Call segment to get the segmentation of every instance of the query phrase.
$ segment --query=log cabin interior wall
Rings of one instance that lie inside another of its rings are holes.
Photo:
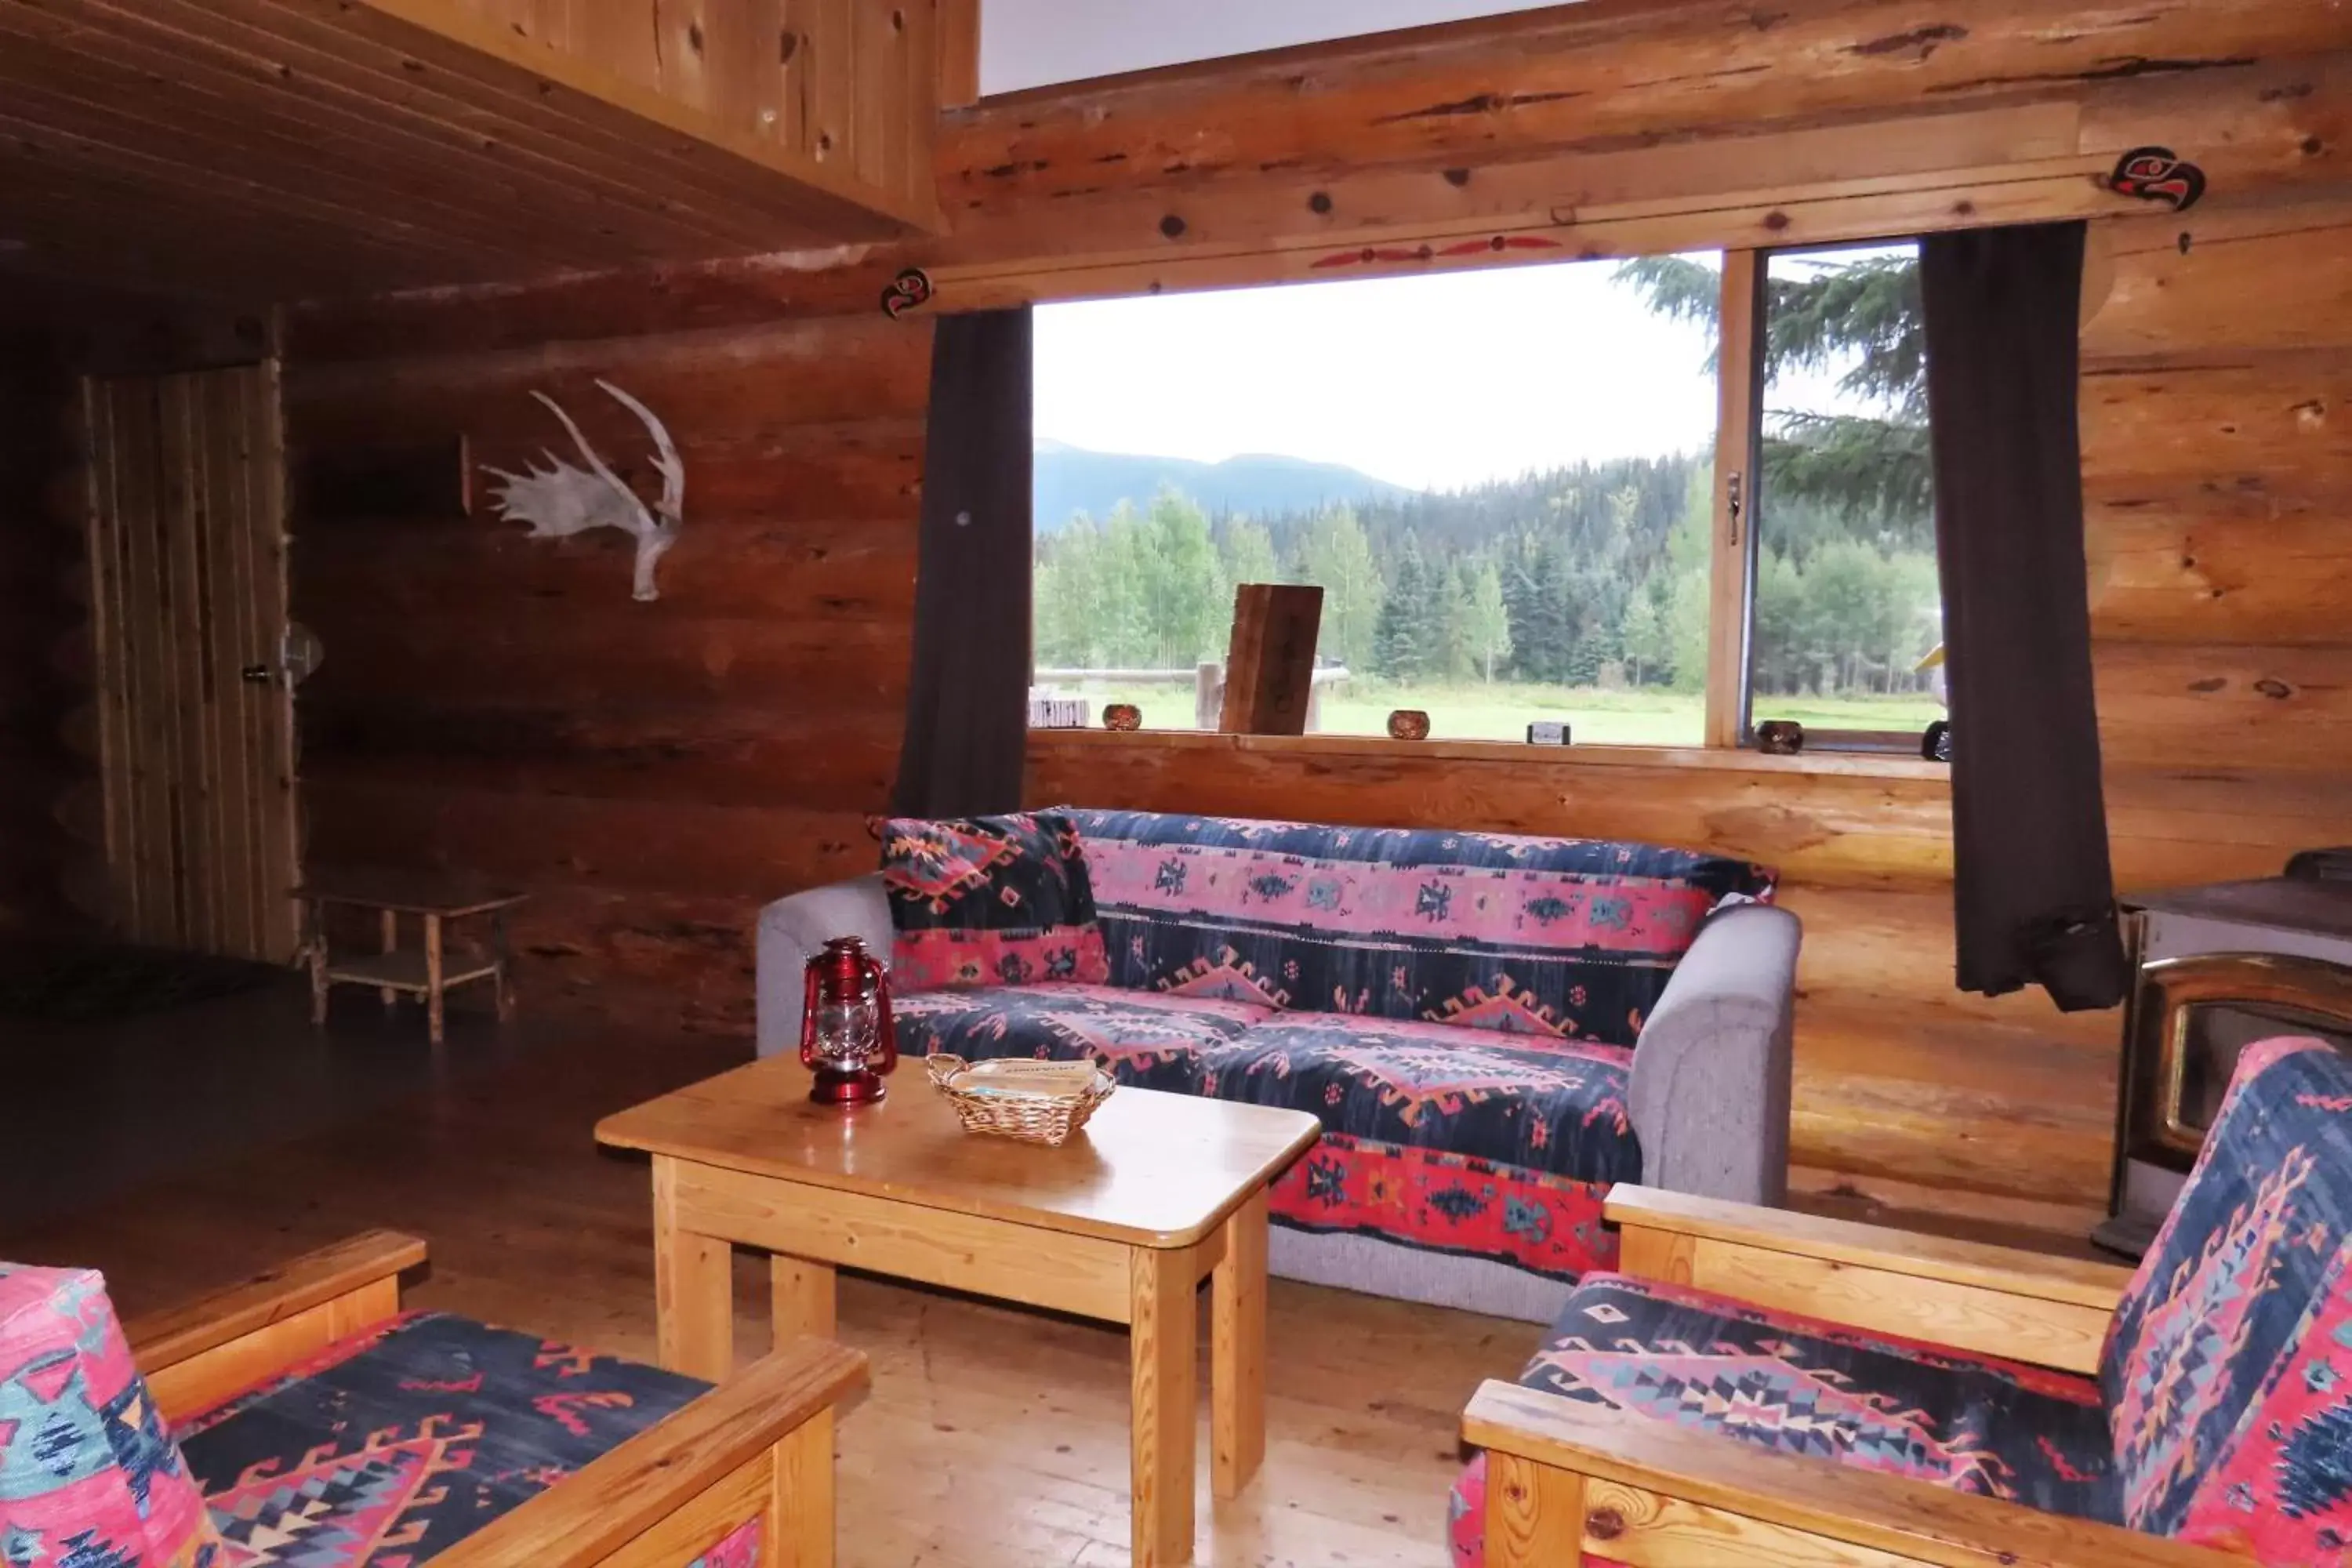
[[[73,382],[56,342],[45,333],[0,331],[0,931],[55,935],[80,923],[69,889],[86,859],[81,841],[65,826],[89,796],[95,768],[68,738],[89,695],[86,601],[77,589],[84,558],[78,510],[69,502],[73,465]]]
[[[609,532],[547,544],[477,511],[296,513],[295,607],[330,650],[302,704],[314,864],[435,864],[530,884],[522,936],[540,982],[740,1028],[751,997],[750,926],[763,900],[872,864],[861,816],[885,802],[904,692],[928,333],[874,310],[880,283],[914,260],[966,303],[1291,275],[1381,226],[1420,245],[1513,224],[1566,255],[1863,235],[2050,215],[2095,217],[2103,299],[2084,327],[2084,436],[2094,615],[2116,868],[2126,888],[2274,871],[2291,847],[2352,838],[2352,791],[2340,770],[2352,640],[2336,609],[2352,578],[2343,400],[2352,390],[2352,208],[2339,142],[2349,112],[2342,25],[2322,8],[2150,4],[2087,29],[2023,29],[2000,5],[1957,0],[1947,24],[1887,0],[1736,34],[1673,91],[1531,98],[1524,114],[1486,92],[1499,58],[1534,73],[1542,52],[1507,30],[1462,47],[1349,45],[997,101],[948,118],[939,163],[955,237],[814,272],[754,262],[302,312],[290,326],[289,434],[308,449],[467,436],[478,460],[506,465],[561,436],[527,392],[551,390],[643,484],[642,437],[589,383],[611,378],[667,419],[686,457],[686,524],[654,605],[628,600],[626,542]],[[1635,837],[1719,847],[1778,863],[1808,930],[1799,1011],[1795,1149],[1799,1186],[1827,1205],[1864,1198],[2079,1235],[2104,1205],[2118,1019],[1952,991],[1947,785],[1925,763],[1150,735],[1035,737],[1033,800]],[[1558,58],[1612,80],[1664,28],[1671,58],[1699,61],[1715,11],[1599,1],[1512,25],[1575,34]],[[2216,194],[2179,217],[2126,205],[2096,180],[2120,150],[2167,131],[2201,153]],[[1741,128],[1713,142],[1695,134],[1706,116]]]
[[[452,469],[400,490],[426,499],[376,511],[296,485],[293,606],[325,643],[326,662],[299,696],[311,868],[425,867],[529,888],[515,927],[526,991],[557,989],[710,1028],[749,1030],[752,985],[750,927],[761,904],[788,890],[870,868],[875,854],[863,817],[886,801],[903,719],[929,323],[888,321],[873,305],[886,274],[857,268],[814,275],[750,264],[662,279],[633,278],[297,319],[287,395],[298,477],[335,454],[399,443],[399,461]],[[519,468],[543,447],[576,459],[561,428],[530,392],[555,396],[614,467],[651,496],[650,443],[638,422],[593,384],[599,377],[626,390],[664,420],[684,458],[684,523],[650,604],[630,597],[632,541],[611,530],[543,542],[477,500],[471,516],[452,503],[457,437],[478,466]]]

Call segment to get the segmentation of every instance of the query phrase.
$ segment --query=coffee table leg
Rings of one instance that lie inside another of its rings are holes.
[[[1226,1220],[1223,1256],[1212,1275],[1212,1419],[1213,1490],[1217,1499],[1234,1499],[1252,1481],[1264,1458],[1268,1195],[1261,1187]]]
[[[714,1383],[732,1373],[731,1248],[726,1240],[690,1232],[678,1223],[677,1190],[679,1162],[674,1157],[656,1154],[652,1159],[656,1303],[656,1355],[661,1366]]]
[[[1130,1249],[1131,1408],[1131,1561],[1135,1568],[1166,1568],[1189,1562],[1192,1556],[1196,1395],[1195,1294],[1198,1279],[1191,1249]]]
[[[832,1266],[778,1254],[771,1257],[772,1345],[779,1349],[797,1336],[833,1337],[835,1327],[835,1270]]]

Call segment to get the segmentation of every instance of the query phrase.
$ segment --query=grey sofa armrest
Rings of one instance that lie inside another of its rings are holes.
[[[804,964],[830,938],[856,935],[878,956],[887,957],[891,948],[892,926],[883,877],[877,873],[792,894],[765,907],[759,917],[756,940],[756,1041],[761,1058],[798,1049],[802,1024]]]
[[[1740,1202],[1780,1207],[1786,1199],[1790,1104],[1793,987],[1802,924],[1791,912],[1764,905],[1741,905],[1714,914],[1681,961],[1639,1035],[1631,1075],[1630,1114],[1643,1151],[1643,1184]]]

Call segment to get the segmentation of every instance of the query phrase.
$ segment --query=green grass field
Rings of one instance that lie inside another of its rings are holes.
[[[1407,687],[1350,682],[1325,691],[1318,733],[1385,735],[1387,713],[1398,708],[1420,708],[1431,713],[1433,740],[1524,741],[1527,724],[1537,720],[1565,721],[1578,744],[1698,745],[1703,734],[1703,698],[1653,689],[1572,689],[1507,682]],[[1892,697],[1769,697],[1756,700],[1756,718],[1796,721],[1809,729],[1919,731],[1945,710],[1926,693]],[[1194,692],[1189,684],[1114,688],[1089,683],[1080,689],[1097,723],[1102,705],[1116,700],[1139,705],[1147,728],[1193,729]]]

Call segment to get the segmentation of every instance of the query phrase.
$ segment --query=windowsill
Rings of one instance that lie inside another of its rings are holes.
[[[1823,775],[1948,782],[1948,764],[1886,752],[1853,752],[1773,755],[1748,749],[1587,744],[1553,747],[1517,742],[1423,740],[1404,741],[1375,736],[1328,735],[1279,736],[1170,730],[1112,731],[1090,729],[1031,729],[1030,746],[1075,751],[1127,746],[1151,746],[1168,750],[1254,752],[1306,758],[1349,756],[1386,761],[1425,760],[1535,766],[1681,768],[1790,776]]]

